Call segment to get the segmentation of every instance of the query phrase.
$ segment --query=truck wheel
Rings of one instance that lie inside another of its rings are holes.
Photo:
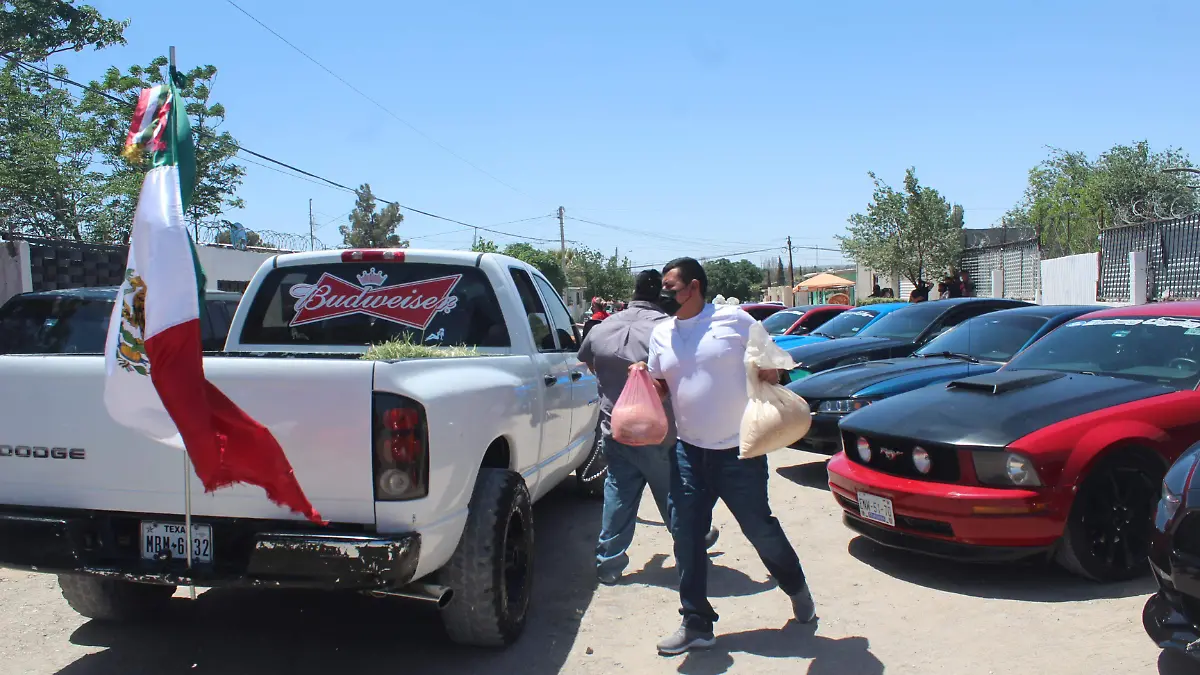
[[[440,615],[449,637],[457,643],[474,646],[497,647],[510,645],[520,636],[525,626],[532,588],[534,557],[534,531],[530,495],[522,477],[510,470],[483,468],[480,472],[469,507],[468,519],[456,551],[439,574],[439,581],[453,590],[453,596]]]
[[[1113,582],[1136,578],[1150,570],[1147,562],[1155,506],[1158,499],[1163,470],[1153,459],[1131,452],[1121,452],[1100,460],[1083,481],[1076,495],[1057,554],[1059,564],[1075,574],[1100,582]]]
[[[88,618],[107,621],[133,621],[152,617],[161,613],[167,608],[176,587],[171,586],[135,583],[121,580],[66,574],[57,576],[62,594],[76,612]]]
[[[608,467],[601,440],[601,430],[598,422],[595,440],[587,457],[576,469],[574,473],[577,490],[584,496],[593,498],[602,497]]]

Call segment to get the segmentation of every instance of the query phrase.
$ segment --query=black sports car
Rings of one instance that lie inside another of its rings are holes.
[[[789,373],[789,380],[793,382],[809,375],[836,367],[875,360],[908,356],[935,337],[970,318],[998,310],[1027,306],[1033,303],[1016,300],[992,298],[955,298],[919,303],[891,312],[860,331],[856,336],[792,348],[789,353],[798,366]]]
[[[1162,648],[1179,650],[1200,661],[1200,485],[1192,478],[1200,462],[1200,443],[1196,443],[1186,450],[1172,466],[1163,479],[1161,497],[1157,506],[1150,550],[1150,561],[1159,589],[1147,602],[1143,611],[1143,625],[1150,638]]]

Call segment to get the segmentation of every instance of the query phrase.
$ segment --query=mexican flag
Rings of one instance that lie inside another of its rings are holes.
[[[204,277],[183,214],[189,203],[195,182],[195,158],[190,123],[173,82],[142,90],[124,152],[130,158],[148,155],[152,166],[144,180],[133,220],[126,272],[110,322],[105,354],[106,367],[105,406],[117,422],[171,446],[184,447],[207,493],[238,482],[261,486],[270,500],[319,523],[323,520],[305,496],[281,447],[268,429],[247,415],[205,377],[202,358],[200,313],[204,305]]]

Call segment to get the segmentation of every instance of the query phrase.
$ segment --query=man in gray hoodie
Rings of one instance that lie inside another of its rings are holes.
[[[609,466],[605,482],[602,524],[596,551],[597,574],[602,584],[616,584],[628,563],[627,550],[632,541],[641,498],[648,484],[665,524],[669,524],[668,492],[670,483],[670,459],[676,445],[676,431],[669,400],[664,402],[669,424],[668,434],[660,446],[631,447],[616,442],[612,436],[610,418],[614,405],[626,383],[630,366],[648,359],[650,337],[656,325],[669,317],[674,308],[663,304],[661,297],[662,277],[657,270],[646,270],[636,276],[633,300],[626,309],[610,316],[589,331],[579,351],[579,357],[597,376],[601,398],[601,442]],[[715,543],[718,533],[714,527],[705,538],[708,548]]]

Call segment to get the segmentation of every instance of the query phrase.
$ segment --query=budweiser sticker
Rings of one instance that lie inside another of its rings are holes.
[[[438,312],[450,313],[457,305],[457,297],[450,295],[463,275],[455,275],[384,287],[387,275],[372,268],[356,276],[359,286],[325,272],[314,284],[297,284],[290,289],[291,296],[296,298],[295,315],[289,325],[297,326],[349,315],[364,314],[419,329],[425,330]]]

